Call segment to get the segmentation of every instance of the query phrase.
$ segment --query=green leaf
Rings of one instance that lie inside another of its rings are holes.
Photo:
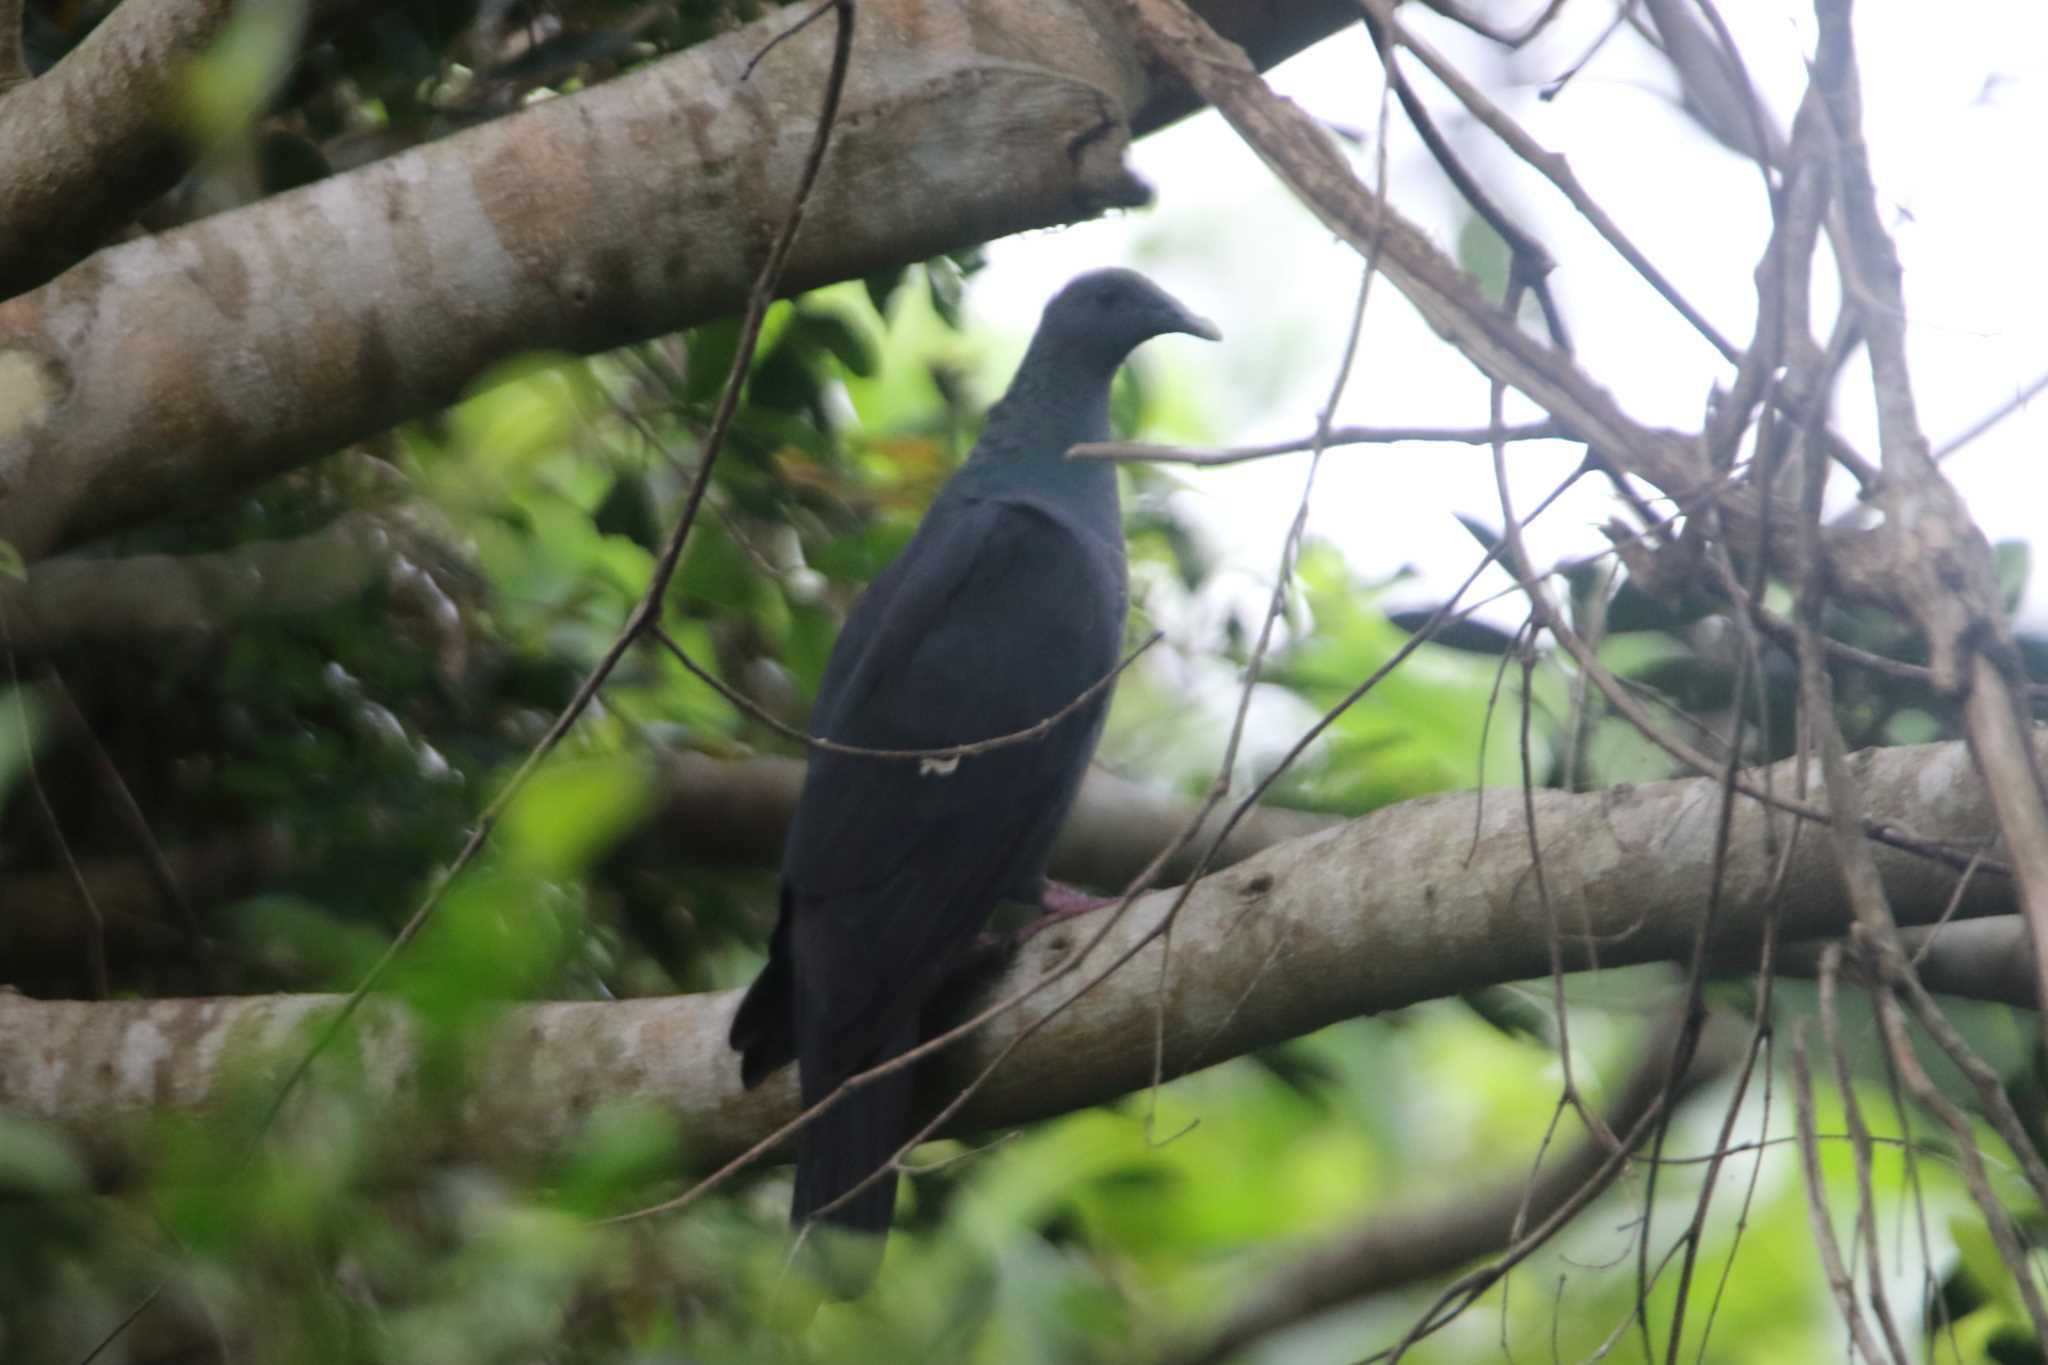
[[[44,715],[40,699],[27,687],[0,688],[0,796],[4,796],[27,768],[43,733]]]
[[[872,340],[846,318],[834,312],[807,310],[801,314],[799,322],[792,325],[791,332],[799,335],[806,346],[829,353],[856,376],[871,377],[877,370],[877,353]]]
[[[239,5],[207,49],[192,59],[183,79],[180,101],[185,129],[200,148],[212,149],[242,136],[271,102],[297,55],[304,23],[306,5],[289,0],[261,0]]]
[[[582,423],[588,388],[588,372],[577,373],[583,362],[536,354],[516,358],[492,369],[475,384],[472,395],[449,410],[448,422],[460,446],[499,475],[526,471],[541,458],[566,448]]]
[[[1493,227],[1476,214],[1467,217],[1461,227],[1457,243],[1457,258],[1460,265],[1475,281],[1484,295],[1497,300],[1505,297],[1511,256],[1507,244]]]
[[[721,734],[730,731],[738,716],[734,705],[709,684],[689,672],[663,650],[660,655],[665,669],[661,705],[667,713],[693,729]],[[715,673],[717,653],[708,622],[681,617],[671,611],[665,626],[671,638],[697,665]]]
[[[8,540],[0,537],[0,575],[19,581],[25,581],[27,577],[27,566],[17,546]]]
[[[818,606],[798,605],[791,609],[790,628],[783,643],[783,657],[805,698],[814,700],[839,629],[839,621],[835,615]]]
[[[1994,564],[2005,612],[2009,615],[2016,610],[2030,577],[2031,548],[2028,542],[2020,540],[2005,540],[1994,545]]]
[[[502,846],[510,858],[546,879],[579,875],[641,822],[653,803],[652,773],[639,755],[620,755],[569,759],[549,763],[533,776],[506,812],[501,827]]]
[[[924,269],[929,299],[935,313],[950,328],[956,331],[961,329],[961,305],[963,297],[963,273],[953,261],[945,257],[937,257],[925,263]]]
[[[88,1192],[89,1185],[83,1165],[61,1137],[31,1120],[0,1112],[0,1199],[23,1196],[44,1197]]]
[[[658,550],[665,537],[660,510],[647,478],[639,472],[623,471],[616,475],[610,489],[593,514],[593,521],[598,531],[606,535],[620,536],[650,551]]]
[[[718,319],[691,330],[686,337],[686,357],[685,398],[694,403],[707,402],[718,394],[728,376],[738,344],[741,320],[736,317]]]
[[[1121,440],[1133,439],[1145,424],[1148,407],[1148,388],[1142,364],[1133,363],[1123,366],[1112,382],[1110,410],[1112,437]]]
[[[558,1187],[563,1205],[589,1218],[612,1212],[621,1196],[648,1181],[673,1172],[679,1152],[676,1127],[670,1118],[648,1103],[603,1102],[583,1124]]]
[[[868,299],[878,314],[887,315],[889,302],[901,287],[907,276],[908,271],[906,266],[898,266],[867,276],[862,282]]]
[[[691,527],[687,547],[670,593],[674,601],[735,611],[747,609],[752,599],[752,571],[749,559],[732,537],[714,518],[701,518]]]
[[[834,538],[811,549],[807,555],[810,566],[836,583],[867,584],[901,552],[915,532],[916,522],[908,518],[889,518],[876,522],[856,533]]]
[[[1335,720],[1325,735],[1320,758],[1298,777],[1285,780],[1286,800],[1323,809],[1354,812],[1423,793],[1520,780],[1518,670],[1494,702],[1497,661],[1435,645],[1423,645]],[[1317,709],[1329,706],[1378,669],[1408,638],[1376,608],[1377,591],[1357,581],[1334,549],[1317,543],[1303,554],[1298,574],[1314,625],[1313,633],[1284,652],[1270,676],[1293,688]],[[1552,735],[1540,703],[1533,718],[1531,757],[1537,782],[1543,782],[1551,759]],[[1490,730],[1486,724],[1489,706],[1499,706]],[[1537,673],[1538,703],[1545,673]]]

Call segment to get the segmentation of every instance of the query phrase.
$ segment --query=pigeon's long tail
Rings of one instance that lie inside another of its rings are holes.
[[[849,1298],[865,1291],[880,1263],[881,1237],[889,1227],[897,1194],[898,1175],[889,1170],[841,1204],[819,1213],[890,1161],[912,1132],[913,1069],[906,1068],[863,1085],[846,1096],[799,1132],[792,1223],[800,1226],[816,1218],[833,1227],[870,1234],[876,1238],[864,1253],[833,1253],[825,1278],[830,1291]],[[875,1059],[876,1063],[910,1050],[918,1041],[914,1019],[888,1040]],[[838,1084],[824,1077],[814,1085],[811,1068],[802,1068],[802,1101],[808,1109]]]

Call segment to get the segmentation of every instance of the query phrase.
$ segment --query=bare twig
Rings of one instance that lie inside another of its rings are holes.
[[[1069,449],[1067,458],[1119,462],[1161,462],[1203,466],[1221,466],[1316,449],[1318,433],[1266,445],[1211,449],[1127,442],[1082,443]],[[1503,428],[1497,432],[1484,428],[1396,427],[1345,426],[1331,428],[1321,442],[1324,448],[1360,444],[1384,444],[1408,441],[1477,445],[1487,445],[1496,439],[1512,442],[1568,438],[1568,432],[1556,422],[1544,421]]]
[[[648,631],[691,675],[704,682],[753,719],[806,748],[858,757],[927,763],[945,763],[1039,740],[1064,720],[1112,685],[1140,656],[1164,638],[1164,632],[1156,630],[1127,653],[1113,669],[1052,714],[1020,730],[971,742],[928,749],[870,748],[846,744],[809,733],[786,724],[692,659],[660,625],[649,625]]]
[[[2013,414],[2024,409],[2033,399],[2048,388],[2048,373],[2044,373],[2015,392],[2013,396],[1943,443],[1933,451],[1933,458],[1938,462],[1944,460],[1966,447]]]
[[[1823,953],[1819,982],[1818,1010],[1833,1063],[1838,1096],[1842,1104],[1853,1159],[1857,1192],[1856,1230],[1868,1272],[1870,1308],[1893,1361],[1906,1365],[1913,1359],[1905,1347],[1885,1289],[1882,1251],[1877,1225],[1878,1211],[1871,1173],[1872,1140],[1858,1098],[1848,1050],[1842,1039],[1837,1007],[1839,948],[1832,948]],[[1802,1027],[1795,1047],[1804,1041]]]
[[[85,751],[88,764],[109,805],[127,831],[158,895],[171,913],[171,918],[196,946],[203,948],[199,936],[200,928],[182,892],[144,812],[110,754],[106,750],[59,671],[52,668],[46,690],[63,717],[68,730]]]
[[[2005,1265],[2010,1268],[2038,1339],[2048,1340],[2048,1305],[2043,1300],[2030,1256],[2020,1240],[2020,1234],[2004,1204],[1991,1187],[1981,1151],[1969,1120],[1928,1077],[1916,1054],[1897,998],[1886,990],[1872,993],[1888,1055],[1909,1095],[1949,1130],[1955,1155],[1961,1165],[1964,1184],[1984,1218],[1986,1228]]]
[[[1827,1206],[1827,1187],[1820,1168],[1812,1082],[1807,1056],[1804,1020],[1795,1024],[1793,1039],[1794,1101],[1809,1217],[1828,1283],[1840,1316],[1865,1361],[1876,1363],[1883,1359],[1856,1300],[1853,1278],[1845,1266]]]
[[[110,991],[104,917],[78,863],[43,782],[36,754],[36,744],[28,716],[27,692],[24,686],[9,620],[4,604],[0,604],[0,651],[4,651],[12,692],[10,718],[16,729],[16,738],[39,814],[58,858],[62,862],[91,927],[86,943],[86,967],[96,998],[105,999]]]
[[[1562,1075],[1562,1101],[1570,1105],[1592,1132],[1612,1147],[1619,1145],[1616,1138],[1585,1105],[1574,1076],[1564,986],[1562,939],[1548,885],[1534,803],[1535,777],[1531,767],[1526,716],[1520,732],[1520,790],[1524,815],[1523,828],[1530,855],[1530,871],[1549,938],[1553,1007],[1558,1033],[1557,1047]],[[1514,509],[1508,483],[1505,445],[1497,440],[1492,445],[1493,468],[1503,521],[1503,536],[1517,565],[1527,557],[1522,525]],[[1489,419],[1495,427],[1502,425],[1505,387],[1497,382],[1490,386]],[[1523,693],[1525,708],[1530,690],[1528,673],[1525,668]],[[1680,1055],[1676,1063],[1682,1071],[1686,1059]]]

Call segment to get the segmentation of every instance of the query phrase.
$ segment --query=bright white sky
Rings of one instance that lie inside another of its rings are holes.
[[[1857,10],[1869,137],[1886,214],[1905,264],[1911,352],[1922,421],[1937,446],[2048,370],[2048,267],[2043,266],[2043,144],[2048,141],[2048,5],[2036,0],[1957,0],[1940,8],[1869,2]],[[1173,337],[1151,344],[1156,363],[1193,377],[1211,435],[1222,444],[1258,442],[1308,433],[1332,381],[1358,277],[1358,259],[1301,210],[1213,113],[1139,142],[1131,159],[1158,194],[1153,210],[996,243],[969,296],[976,317],[1021,345],[1043,302],[1068,276],[1104,263],[1138,266],[1224,328],[1222,346]],[[1538,89],[1580,55],[1613,8],[1580,0],[1537,45],[1511,58],[1412,5],[1402,19],[1457,61],[1546,146],[1563,153],[1610,216],[1727,336],[1746,340],[1753,323],[1752,269],[1768,226],[1757,170],[1707,139],[1674,107],[1675,81],[1635,35],[1620,33],[1554,102],[1539,102]],[[1584,364],[1641,420],[1696,430],[1711,386],[1728,382],[1729,369],[1586,228],[1562,198],[1495,146],[1410,59],[1407,68],[1464,156],[1560,262],[1553,280]],[[1440,445],[1344,448],[1326,456],[1309,524],[1373,578],[1410,564],[1424,574],[1414,601],[1448,593],[1478,555],[1453,512],[1501,522],[1486,450]],[[1392,287],[1378,280],[1340,423],[1483,425],[1487,391],[1473,370],[1423,326]],[[1186,471],[1193,514],[1235,563],[1268,577],[1306,470],[1306,455],[1222,470]],[[2032,538],[2043,505],[2048,395],[2041,395],[1947,465],[1992,539]],[[1379,116],[1378,60],[1356,26],[1278,69],[1272,81],[1319,118],[1371,135]],[[1790,126],[1814,33],[1811,9],[1779,0],[1743,0],[1721,6],[1781,127]],[[1394,202],[1449,246],[1463,211],[1396,108],[1390,117],[1389,172]],[[1595,552],[1610,501],[1592,481],[1530,530],[1538,558]],[[1518,508],[1526,512],[1577,460],[1570,448],[1524,445],[1513,450]],[[1858,364],[1836,410],[1839,430],[1875,457],[1867,374]],[[2048,627],[2048,565],[2037,565],[2023,617]],[[1370,178],[1373,156],[1358,150],[1354,163]],[[1835,302],[1817,298],[1823,329]]]

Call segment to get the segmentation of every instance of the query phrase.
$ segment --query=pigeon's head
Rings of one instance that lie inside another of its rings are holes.
[[[1219,341],[1221,334],[1213,323],[1195,314],[1141,274],[1128,269],[1114,268],[1091,271],[1072,280],[1047,305],[1039,328],[1038,341],[1064,355],[1079,358],[1112,372],[1139,344],[1160,334],[1183,333]]]

